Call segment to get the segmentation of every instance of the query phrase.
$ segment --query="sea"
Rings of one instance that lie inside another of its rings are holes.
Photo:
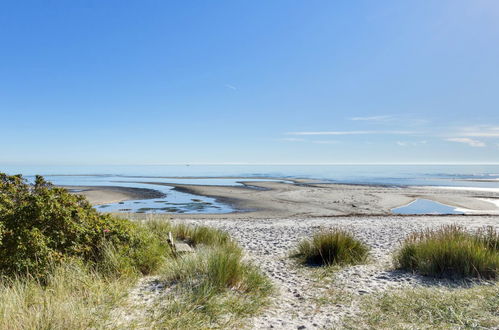
[[[169,213],[224,213],[242,211],[210,197],[200,196],[178,191],[170,186],[150,184],[151,182],[162,183],[176,183],[231,186],[242,185],[246,181],[270,180],[285,181],[295,178],[308,179],[315,182],[380,185],[401,187],[406,186],[436,186],[473,189],[499,192],[499,165],[195,165],[188,164],[184,165],[96,166],[24,166],[0,165],[0,171],[9,174],[22,174],[29,181],[33,181],[35,175],[43,175],[49,181],[57,185],[68,186],[115,186],[154,189],[163,193],[165,197],[143,200],[136,200],[95,206],[99,211],[106,212]]]

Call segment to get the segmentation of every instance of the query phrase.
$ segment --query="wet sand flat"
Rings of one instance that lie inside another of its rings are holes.
[[[91,204],[96,205],[115,203],[130,200],[137,200],[157,198],[161,198],[165,196],[163,193],[153,189],[149,189],[113,186],[65,186],[63,187],[77,194],[83,195],[88,199]]]
[[[499,214],[499,206],[495,201],[499,200],[499,191],[478,190],[444,189],[436,187],[396,187],[365,185],[325,184],[295,179],[295,183],[251,181],[243,178],[244,186],[225,186],[148,182],[142,182],[154,185],[172,186],[177,191],[215,198],[220,202],[229,204],[239,212],[224,214],[200,214],[195,216],[203,218],[247,218],[252,219],[277,218],[314,217],[361,215],[390,215],[392,209],[402,206],[421,198],[434,201],[464,210],[469,210],[474,214]],[[161,193],[153,189],[144,189],[120,187],[68,187],[70,188],[84,190],[78,193],[84,194],[94,205],[137,199],[159,198]],[[183,217],[183,215],[175,214],[174,217]]]
[[[330,184],[303,184],[299,182],[294,184],[275,182],[244,182],[248,186],[236,187],[191,185],[179,184],[164,184],[174,186],[177,190],[216,198],[221,201],[232,204],[236,209],[248,211],[221,215],[198,215],[203,218],[249,218],[253,219],[338,216],[359,215],[390,215],[393,208],[405,205],[417,199],[423,198],[456,207],[461,209],[472,210],[474,214],[499,214],[499,207],[491,201],[499,198],[499,193],[494,191],[445,190],[432,187],[393,187],[362,185]]]

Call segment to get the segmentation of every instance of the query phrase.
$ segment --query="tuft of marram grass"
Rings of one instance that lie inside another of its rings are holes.
[[[316,234],[310,239],[306,239],[300,242],[296,250],[292,253],[292,257],[294,257],[309,265],[335,265],[358,264],[364,262],[367,258],[370,249],[362,242],[355,238],[353,234],[345,230],[337,228],[334,228],[327,231],[323,231]]]
[[[242,251],[236,244],[230,244],[205,248],[195,254],[186,255],[166,265],[162,278],[167,283],[173,284],[173,294],[164,296],[157,309],[161,311],[159,317],[155,322],[163,328],[189,329],[196,328],[232,328],[240,326],[245,316],[253,315],[264,307],[268,301],[268,296],[272,290],[271,284],[255,266],[244,261]]]
[[[499,275],[499,233],[491,227],[483,228],[469,233],[462,227],[455,225],[447,225],[434,230],[427,230],[414,233],[407,237],[400,249],[394,256],[395,265],[399,268],[419,273],[426,276],[456,278],[473,277],[483,279],[497,279]]]

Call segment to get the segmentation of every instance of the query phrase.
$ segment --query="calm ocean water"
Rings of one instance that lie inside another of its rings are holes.
[[[141,182],[159,182],[228,185],[239,185],[237,177],[274,178],[300,178],[317,179],[327,183],[376,184],[398,186],[415,185],[432,186],[474,187],[499,189],[499,165],[301,165],[193,165],[164,165],[160,166],[0,166],[0,172],[11,174],[22,174],[31,180],[36,173],[46,176],[49,181],[59,185],[116,186],[157,189],[165,194],[166,198],[133,201],[97,206],[103,211],[158,213],[164,212],[181,213],[223,213],[235,211],[230,206],[219,202],[212,198],[178,192],[167,186],[145,184]],[[165,177],[184,177],[174,179]],[[214,177],[230,177],[224,179]]]
[[[5,166],[0,166],[0,171],[15,174],[32,175],[36,174],[49,175],[103,175],[126,176],[173,177],[273,177],[286,178],[297,177],[323,180],[329,182],[399,185],[435,185],[499,187],[499,182],[479,182],[460,181],[464,179],[499,179],[499,165],[280,165],[183,165],[132,166]]]

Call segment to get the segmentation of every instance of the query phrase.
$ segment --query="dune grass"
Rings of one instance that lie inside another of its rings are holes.
[[[166,295],[161,295],[155,303],[154,312],[146,315],[149,320],[154,327],[172,329],[221,328],[234,328],[243,326],[246,317],[256,314],[268,305],[268,298],[273,289],[268,279],[253,265],[243,259],[243,251],[236,242],[225,232],[211,227],[169,222],[167,216],[155,215],[144,218],[139,222],[156,235],[166,238],[170,231],[177,240],[185,242],[194,247],[196,252],[182,255],[178,258],[171,258],[163,266],[159,272],[159,279],[171,291]]]
[[[3,278],[0,282],[0,329],[72,329],[105,328],[111,324],[110,313],[113,308],[123,300],[136,278],[129,276],[117,278],[110,278],[77,262],[66,262],[56,266],[43,283],[33,278],[26,277],[10,278]]]
[[[183,241],[195,247],[196,245],[220,246],[231,242],[230,236],[225,232],[206,226],[197,226],[180,223],[174,224],[168,221],[168,217],[160,215],[155,216],[150,216],[141,221],[149,230],[159,237],[166,238],[170,231],[176,239]]]
[[[272,288],[269,281],[260,273],[256,267],[242,260],[242,253],[238,245],[224,245],[226,246],[209,247],[198,253],[185,256],[168,265],[160,278],[173,288],[174,294],[163,297],[158,303],[161,312],[157,322],[162,328],[180,328],[184,329],[203,328],[233,328],[241,325],[244,317],[255,314],[267,304]]]
[[[310,239],[306,239],[300,242],[296,249],[292,252],[291,256],[308,265],[317,266],[324,266],[354,264],[364,263],[367,258],[369,249],[365,244],[354,237],[350,232],[338,228],[334,228],[329,230],[320,232],[316,234]]]
[[[395,264],[399,268],[419,273],[426,276],[455,278],[472,277],[483,279],[497,279],[499,275],[499,233],[491,227],[480,229],[474,232],[468,232],[458,225],[449,225],[433,230],[426,230],[412,234],[403,242],[401,247],[394,257]]]
[[[178,224],[162,221],[162,216],[156,216],[144,221],[145,226],[165,237],[169,230],[178,239],[188,243],[196,248],[196,253],[185,254],[164,264],[159,277],[162,282],[172,290],[170,294],[162,296],[156,303],[154,321],[155,326],[162,328],[188,329],[201,328],[232,328],[241,326],[244,322],[244,318],[258,312],[268,304],[268,296],[273,290],[269,280],[253,265],[243,259],[243,251],[236,242],[232,240],[227,233],[210,227]]]
[[[55,264],[43,281],[29,276],[0,278],[0,329],[61,329],[114,328],[123,323],[116,323],[114,310],[125,307],[128,293],[142,274],[158,276],[170,293],[158,299],[154,313],[144,310],[145,323],[138,322],[141,326],[163,328],[183,328],[234,327],[244,323],[244,317],[255,314],[265,306],[271,289],[269,281],[252,265],[244,261],[242,249],[224,232],[212,228],[171,223],[162,216],[154,220],[136,222],[142,236],[147,234],[147,245],[139,249],[118,249],[110,242],[102,246],[101,257],[98,265],[88,264],[76,258]],[[166,243],[167,232],[172,232],[176,239],[186,241],[196,247],[196,253],[187,254],[175,259]]]
[[[499,327],[499,284],[493,285],[480,285],[470,288],[452,289],[439,287],[396,290],[363,298],[360,304],[360,313],[344,319],[344,327],[350,329],[456,329],[495,328]]]

